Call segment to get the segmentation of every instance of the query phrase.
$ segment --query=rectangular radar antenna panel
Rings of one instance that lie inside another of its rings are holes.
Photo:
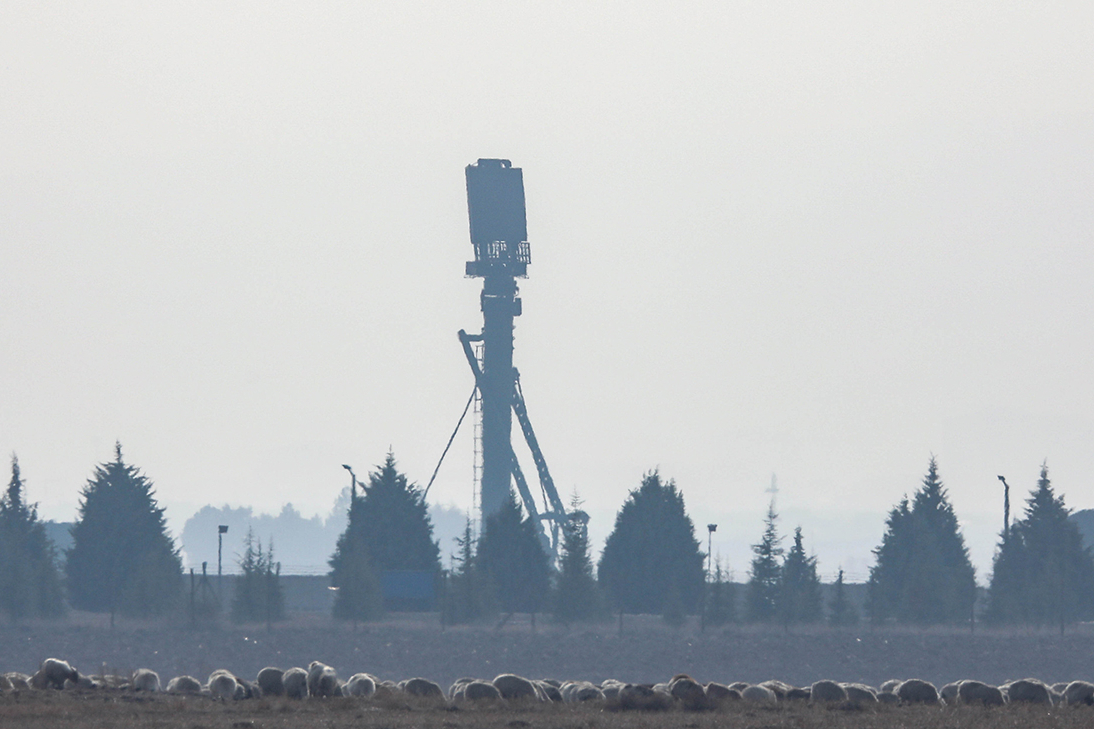
[[[477,163],[466,167],[466,178],[471,241],[476,249],[476,257],[481,259],[480,251],[485,251],[491,244],[502,242],[515,246],[528,240],[522,169],[513,167],[508,159],[479,159]]]

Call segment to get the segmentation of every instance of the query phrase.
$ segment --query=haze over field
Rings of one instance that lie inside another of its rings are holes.
[[[469,246],[463,168],[480,157],[505,157],[524,169],[532,259],[516,330],[516,358],[532,420],[560,491],[584,497],[594,544],[601,545],[627,493],[651,467],[678,481],[698,528],[716,521],[714,548],[742,576],[777,473],[784,534],[800,523],[826,577],[842,566],[864,579],[888,509],[917,486],[934,452],[983,582],[1002,521],[1000,473],[1014,486],[1015,512],[1046,457],[1055,487],[1073,508],[1092,508],[1094,461],[1094,300],[1090,285],[1094,254],[1094,7],[921,3],[894,8],[848,3],[447,4],[103,4],[9,4],[0,9],[0,344],[0,450],[18,453],[29,492],[44,517],[70,521],[94,464],[111,459],[115,439],[154,482],[175,532],[203,505],[228,503],[276,514],[289,501],[306,514],[327,514],[347,482],[343,462],[363,474],[391,448],[410,478],[425,484],[473,386],[455,332],[480,328],[479,282],[462,277]],[[472,444],[469,426],[456,441],[428,498],[465,509],[471,505]]]

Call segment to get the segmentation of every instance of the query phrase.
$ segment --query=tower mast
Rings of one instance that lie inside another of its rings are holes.
[[[480,302],[483,315],[483,330],[479,337],[463,334],[470,341],[480,340],[483,344],[481,370],[477,380],[482,400],[482,455],[481,514],[483,519],[499,510],[509,495],[514,467],[514,456],[511,443],[512,409],[516,380],[513,364],[513,319],[522,312],[516,279],[526,277],[530,261],[522,170],[501,159],[480,159],[476,164],[467,166],[466,176],[471,240],[476,258],[466,264],[466,276],[484,278]]]

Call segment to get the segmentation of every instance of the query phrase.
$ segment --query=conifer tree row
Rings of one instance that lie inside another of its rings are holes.
[[[1068,519],[1070,512],[1065,506],[1063,497],[1053,491],[1046,462],[1042,466],[1036,488],[1030,492],[1024,517],[1003,534],[995,557],[986,618],[994,623],[1019,623],[1040,626],[1057,626],[1061,629],[1074,622],[1094,618],[1094,559],[1089,548],[1084,548],[1078,526]]]
[[[871,568],[867,596],[867,611],[874,622],[895,619],[899,622],[922,625],[968,622],[972,617],[976,596],[975,573],[955,515],[938,472],[937,459],[932,455],[925,478],[909,504],[907,497],[893,508],[886,521],[887,528],[880,546],[875,550],[876,564]]]
[[[163,509],[157,505],[152,482],[135,467],[124,463],[120,442],[115,447],[115,460],[97,466],[93,476],[82,490],[77,521],[72,528],[73,544],[66,554],[65,573],[69,601],[74,608],[96,612],[110,612],[112,622],[117,614],[140,617],[161,615],[178,606],[182,585],[182,568],[178,550],[168,532]]]
[[[60,578],[54,549],[47,537],[42,522],[38,519],[36,505],[27,503],[24,483],[17,457],[12,455],[11,478],[6,491],[0,499],[0,610],[13,621],[31,618],[48,618],[61,616],[65,611]]]

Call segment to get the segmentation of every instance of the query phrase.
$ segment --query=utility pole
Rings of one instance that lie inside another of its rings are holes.
[[[227,533],[229,528],[227,525],[218,525],[218,592],[223,596],[222,569],[222,553],[223,535]]]
[[[343,464],[343,468],[349,471],[352,480],[351,483],[351,506],[356,496],[356,488],[357,482],[355,474],[352,468],[348,464]]]
[[[712,568],[712,535],[717,529],[717,524],[712,523],[707,525],[708,533],[708,549],[707,562],[708,560],[707,578],[708,582],[710,581]]]
[[[1006,481],[1004,476],[1000,475],[996,477],[1003,483],[1004,489],[1004,522],[1003,539],[1005,543],[1009,537],[1009,522],[1010,514],[1009,491],[1009,486]]]

